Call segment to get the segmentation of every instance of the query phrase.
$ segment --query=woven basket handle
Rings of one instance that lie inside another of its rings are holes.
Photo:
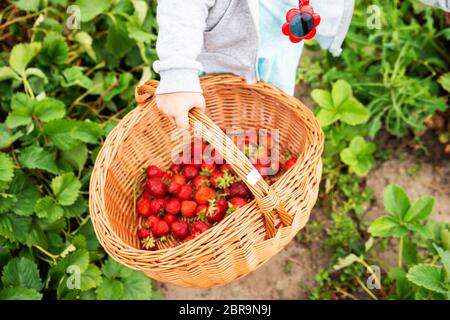
[[[204,138],[207,141],[215,148],[232,167],[236,173],[248,187],[252,192],[259,207],[263,213],[266,231],[266,238],[272,238],[276,235],[275,218],[274,214],[276,211],[283,225],[287,226],[291,225],[293,220],[292,216],[288,214],[278,195],[273,188],[268,185],[248,159],[233,142],[207,115],[197,108],[193,108],[189,113],[190,124],[201,130]],[[135,94],[137,103],[141,104],[150,99],[158,86],[159,82],[154,80],[150,80],[137,88]]]

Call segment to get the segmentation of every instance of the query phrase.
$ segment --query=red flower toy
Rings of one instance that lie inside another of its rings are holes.
[[[320,22],[320,17],[314,10],[310,4],[310,0],[299,0],[299,8],[294,8],[288,11],[286,18],[287,22],[283,24],[282,31],[286,36],[289,36],[291,42],[296,43],[300,42],[304,39],[308,40],[313,38],[316,34],[316,28]]]

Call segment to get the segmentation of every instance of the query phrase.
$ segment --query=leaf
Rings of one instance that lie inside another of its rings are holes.
[[[10,57],[9,59],[9,63],[12,69],[21,75],[23,75],[27,66],[31,61],[39,52],[41,49],[41,44],[37,42],[30,43],[23,43],[15,45],[11,51]]]
[[[122,282],[118,280],[112,279],[103,278],[101,283],[100,285],[96,290],[97,298],[100,300],[118,300],[122,297],[123,291],[124,290]]]
[[[139,20],[138,16],[132,16],[127,22],[127,27],[128,33],[130,38],[136,40],[136,42],[143,44],[149,44],[153,41],[156,40],[156,35],[152,33],[146,32],[144,31],[139,22]]]
[[[322,128],[324,128],[332,124],[338,120],[339,119],[339,115],[334,111],[331,111],[327,109],[321,109],[317,115],[317,119],[319,122]]]
[[[440,232],[440,236],[444,249],[449,250],[450,250],[450,231],[445,228],[442,228]]]
[[[349,266],[361,259],[359,257],[352,253],[343,258],[339,258],[337,264],[336,263],[333,267],[333,270],[340,270]]]
[[[428,196],[423,196],[415,201],[415,203],[411,206],[407,212],[404,217],[404,221],[409,222],[417,222],[426,218],[431,215],[435,200],[434,197]]]
[[[100,269],[96,266],[92,264],[90,264],[86,270],[81,274],[80,283],[81,287],[80,290],[85,291],[98,287],[102,281]]]
[[[0,300],[41,300],[43,296],[42,294],[33,289],[17,287],[8,287],[10,288],[5,288],[1,290],[0,291]]]
[[[143,0],[132,0],[132,2],[134,9],[135,13],[134,13],[137,17],[137,19],[141,27],[144,22],[148,11],[148,4]]]
[[[90,0],[76,0],[75,3],[80,9],[80,16],[81,22],[85,22],[89,21],[93,19],[100,14],[106,12],[106,11],[110,6],[112,2],[112,0],[98,0],[94,1]]]
[[[32,118],[31,118],[34,107],[34,103],[32,99],[23,93],[17,93],[12,97],[11,104],[11,111],[8,116],[6,120],[6,125],[10,128],[15,128],[23,125],[27,125],[32,122]]]
[[[410,201],[408,196],[404,190],[400,186],[392,184],[385,188],[383,197],[384,207],[393,215],[398,218],[402,220],[408,211],[410,207]]]
[[[450,72],[448,72],[439,77],[438,81],[441,86],[448,92],[450,93]],[[1,76],[0,78],[1,80]]]
[[[116,262],[116,261],[109,257],[105,262],[102,267],[102,271],[107,278],[110,279],[116,278],[127,277],[131,274],[132,270],[127,268],[124,266]]]
[[[92,80],[87,77],[83,74],[82,69],[79,67],[72,67],[65,69],[62,73],[63,77],[61,80],[61,85],[66,88],[74,86],[78,86],[82,87],[86,89],[90,89],[93,85],[93,84]]]
[[[83,169],[88,157],[88,150],[86,144],[80,144],[79,146],[67,151],[63,151],[61,154],[61,159],[67,161],[73,168],[79,172]]]
[[[77,125],[73,127],[72,132],[71,130],[72,137],[83,142],[88,143],[94,144],[98,143],[99,138],[105,133],[98,123],[85,121],[83,122],[77,122]]]
[[[403,226],[402,226],[395,220],[390,216],[382,216],[372,222],[372,223],[368,229],[368,231],[372,236],[377,237],[399,237],[403,236],[407,234],[407,229]]]
[[[15,235],[13,227],[13,223],[9,216],[9,215],[4,214],[0,214],[0,236],[4,237],[9,240],[13,241],[15,239]]]
[[[53,192],[57,199],[59,204],[66,206],[72,205],[78,197],[80,188],[81,188],[81,184],[77,177],[72,173],[65,173],[58,176],[53,179],[51,183],[51,187]]]
[[[18,157],[20,163],[23,167],[31,169],[39,169],[47,171],[54,174],[58,174],[59,170],[54,160],[52,155],[41,147],[33,146],[28,147],[22,150]]]
[[[112,89],[105,95],[104,96],[103,100],[107,102],[111,100],[117,95],[123,92],[129,88],[130,84],[130,83],[134,78],[134,77],[131,73],[125,72],[120,75],[117,85]]]
[[[7,128],[5,124],[1,123],[0,124],[0,149],[4,149],[9,147],[12,144],[18,139],[23,136],[23,133],[19,131],[14,134],[11,134],[9,130]]]
[[[83,51],[87,53],[89,57],[93,59],[95,62],[97,59],[96,54],[92,47],[92,42],[93,42],[92,38],[88,33],[83,31],[80,31],[75,34],[74,39],[80,46],[83,50]],[[112,26],[108,31],[108,37],[111,32]]]
[[[65,104],[59,100],[52,98],[45,98],[37,103],[34,110],[36,115],[40,120],[44,122],[48,122],[52,120],[64,118],[65,114]]]
[[[37,200],[39,199],[40,195],[39,191],[36,188],[31,178],[24,174],[24,172],[19,169],[16,173],[11,185],[9,192],[15,195],[16,201],[13,206],[11,210],[18,215],[23,216],[31,216],[34,212],[34,207]]]
[[[440,257],[445,270],[448,276],[450,276],[450,251],[448,250],[445,251],[441,248],[435,244],[434,245],[434,246],[438,253]]]
[[[58,280],[63,277],[66,273],[68,266],[75,266],[79,267],[79,271],[82,273],[88,269],[89,263],[89,253],[85,250],[78,250],[71,253],[65,257],[58,263],[52,267],[50,273],[58,278]]]
[[[9,261],[9,262],[4,268],[2,274],[2,281],[4,286],[19,287],[34,289],[40,291],[43,287],[38,268],[36,264],[31,260],[21,257],[23,258],[15,258]]]
[[[59,35],[53,33],[46,36],[43,43],[41,51],[39,56],[39,60],[42,64],[47,65],[53,65],[60,66],[65,64],[68,59],[69,53],[69,48],[64,38],[60,35]]]
[[[332,95],[333,105],[337,108],[338,108],[345,102],[352,97],[352,89],[350,85],[347,81],[343,80],[339,80],[333,85],[332,90]]]
[[[3,81],[11,79],[19,80],[20,79],[17,74],[17,73],[13,72],[15,71],[9,67],[0,67],[0,82]]]
[[[14,3],[15,6],[19,9],[25,11],[37,11],[39,8],[40,0],[15,0]]]
[[[49,137],[51,141],[57,148],[61,150],[66,151],[73,149],[81,144],[79,140],[72,136],[72,130],[78,125],[76,121],[61,119],[57,120],[53,120],[43,125],[45,134]]]
[[[49,196],[47,196],[40,199],[36,202],[35,209],[36,215],[40,218],[48,219],[49,222],[53,222],[63,217],[64,213],[64,209],[60,206],[56,204],[54,200]]]
[[[127,277],[122,280],[123,285],[123,289],[122,300],[141,300],[150,299],[152,296],[152,283],[150,279],[141,272],[136,271],[132,270],[131,274]]]
[[[135,44],[135,41],[129,37],[129,34],[125,23],[121,21],[117,21],[116,23],[112,25],[108,32],[106,40],[106,47],[108,51],[117,57],[120,58],[130,51]]]
[[[49,83],[48,82],[48,79],[44,72],[41,69],[37,68],[27,68],[25,71],[25,75],[28,77],[34,76],[39,78],[43,79],[45,84]]]
[[[341,121],[346,123],[350,125],[357,125],[362,124],[367,122],[369,118],[369,112],[360,102],[353,98],[347,100],[343,103],[339,109],[339,113]]]
[[[442,282],[441,273],[441,269],[435,266],[427,264],[418,264],[411,268],[407,274],[407,279],[411,282],[420,287],[422,287],[435,292],[441,293],[445,293],[448,291],[443,287]]]
[[[14,174],[14,168],[15,166],[13,161],[10,157],[10,156],[4,153],[0,152],[0,181],[3,182],[8,183],[12,181]]]
[[[64,206],[64,208],[65,216],[70,218],[71,217],[77,217],[86,212],[87,206],[83,196],[80,195],[75,202],[75,203],[69,206]]]

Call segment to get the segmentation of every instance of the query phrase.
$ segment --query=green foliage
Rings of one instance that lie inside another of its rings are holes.
[[[135,107],[134,88],[141,77],[153,77],[149,67],[156,58],[155,49],[156,34],[155,3],[137,0],[74,1],[81,10],[81,29],[71,30],[65,29],[68,0],[33,1],[10,1],[13,7],[0,6],[0,16],[14,22],[6,28],[0,22],[0,35],[2,42],[0,65],[0,212],[0,299],[156,299],[158,295],[151,280],[141,273],[119,265],[106,257],[95,236],[88,214],[88,189],[93,163],[106,135],[123,116]],[[79,282],[75,276],[79,271]]]

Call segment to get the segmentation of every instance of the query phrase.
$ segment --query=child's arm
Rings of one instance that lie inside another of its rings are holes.
[[[422,2],[428,5],[434,6],[439,8],[447,12],[450,12],[450,1],[448,0],[419,0]]]
[[[158,0],[157,19],[159,27],[159,31],[156,48],[160,60],[154,63],[154,70],[160,74],[160,83],[156,91],[156,102],[159,109],[171,119],[175,121],[176,125],[181,128],[188,128],[188,111],[195,106],[205,109],[205,104],[198,75],[202,67],[196,59],[201,50],[203,43],[203,33],[206,27],[206,20],[210,9],[214,4],[216,0]]]

